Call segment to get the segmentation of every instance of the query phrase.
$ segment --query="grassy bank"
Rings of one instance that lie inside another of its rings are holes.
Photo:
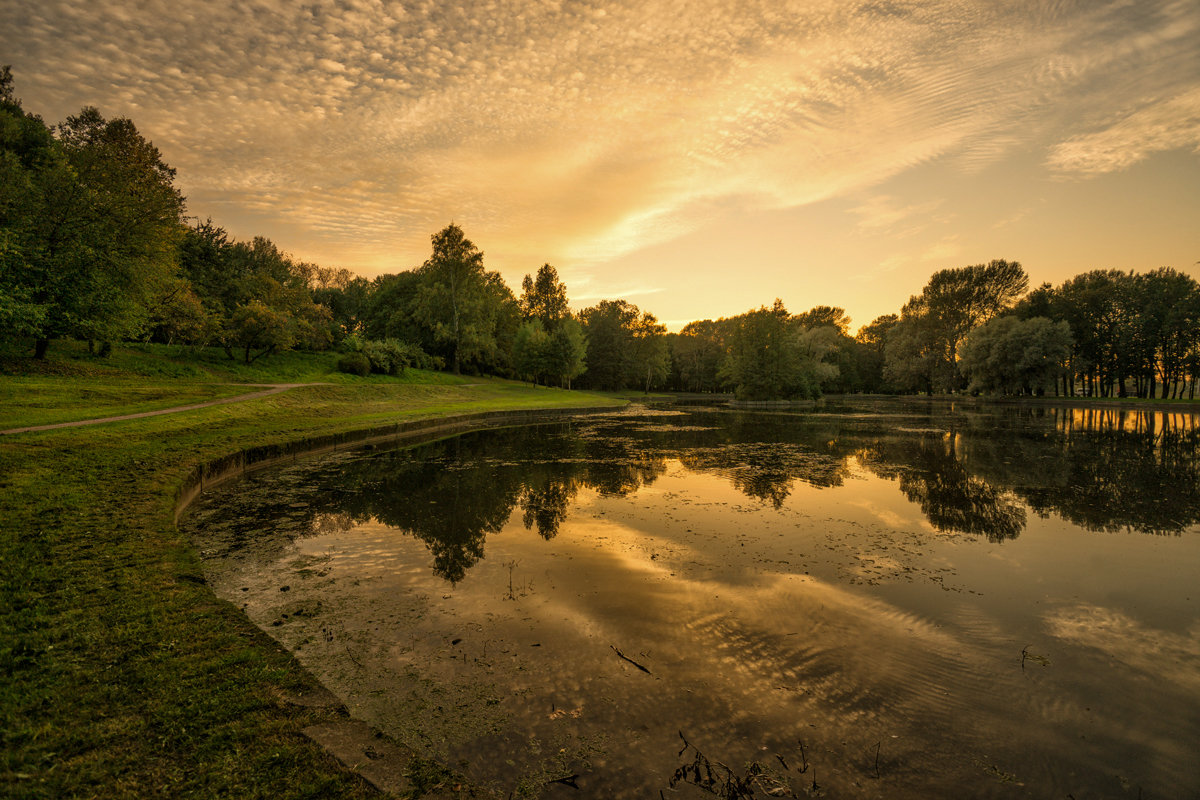
[[[171,353],[119,349],[111,359],[97,360],[60,347],[48,364],[34,365],[9,357],[1,363],[0,427],[95,417],[101,409],[129,414],[133,407],[181,405],[247,388],[218,385],[222,380],[323,383],[255,400],[146,419],[0,437],[0,635],[1,795],[9,797],[353,797],[372,794],[369,787],[301,735],[300,730],[338,713],[291,704],[285,698],[317,688],[292,658],[230,605],[213,597],[203,581],[198,555],[172,524],[173,497],[194,466],[240,449],[405,420],[468,411],[602,404],[604,398],[495,380],[412,373],[402,380],[350,378],[328,371],[333,362],[296,356],[258,365],[253,374]]]

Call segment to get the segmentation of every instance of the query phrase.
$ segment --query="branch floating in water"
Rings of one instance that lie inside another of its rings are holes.
[[[646,667],[627,656],[614,646],[610,644],[610,648],[622,659],[628,662],[646,674],[652,674],[650,670]]]

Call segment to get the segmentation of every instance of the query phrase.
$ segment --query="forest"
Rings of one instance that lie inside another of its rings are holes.
[[[823,304],[792,314],[780,299],[732,317],[692,322],[670,334],[653,314],[619,298],[574,310],[556,268],[547,263],[524,277],[519,295],[484,264],[484,254],[454,222],[432,235],[429,256],[420,266],[370,279],[293,258],[264,236],[238,242],[215,221],[190,219],[173,170],[129,118],[107,119],[91,106],[53,126],[21,107],[8,66],[0,72],[0,338],[42,360],[58,338],[84,340],[99,358],[117,341],[150,341],[187,348],[215,347],[246,363],[291,349],[335,350],[343,372],[396,374],[410,366],[507,377],[571,388],[727,393],[749,401],[817,398],[825,393],[965,393],[1194,399],[1200,368],[1200,283],[1169,266],[1142,273],[1100,269],[1032,289],[1022,265],[1006,260],[940,270],[894,314],[881,316],[852,334],[845,310]]]

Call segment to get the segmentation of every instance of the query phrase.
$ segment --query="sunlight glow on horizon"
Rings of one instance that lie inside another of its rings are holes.
[[[371,276],[418,266],[428,254],[430,235],[455,220],[517,292],[523,275],[548,262],[557,266],[575,307],[623,297],[669,321],[729,316],[780,298],[796,313],[817,304],[842,305],[858,326],[898,309],[938,269],[1007,257],[1024,263],[1034,285],[1094,268],[1149,269],[1165,265],[1196,274],[1200,240],[1200,7],[1191,0],[985,4],[973,2],[716,2],[472,2],[402,6],[363,0],[296,5],[280,0],[151,1],[136,13],[118,0],[97,0],[82,8],[66,0],[0,0],[6,21],[0,62],[12,64],[18,98],[51,123],[92,104],[107,116],[129,116],[175,168],[192,216],[211,218],[239,239],[264,234],[298,258]]]

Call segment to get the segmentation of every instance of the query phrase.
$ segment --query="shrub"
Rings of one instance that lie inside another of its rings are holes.
[[[368,341],[363,344],[362,353],[369,359],[371,372],[395,376],[401,374],[410,362],[408,349],[406,345],[394,339],[388,339],[380,341]]]
[[[355,352],[347,354],[338,359],[337,367],[340,372],[356,375],[363,377],[367,376],[372,370],[372,364],[368,357],[363,353]]]

